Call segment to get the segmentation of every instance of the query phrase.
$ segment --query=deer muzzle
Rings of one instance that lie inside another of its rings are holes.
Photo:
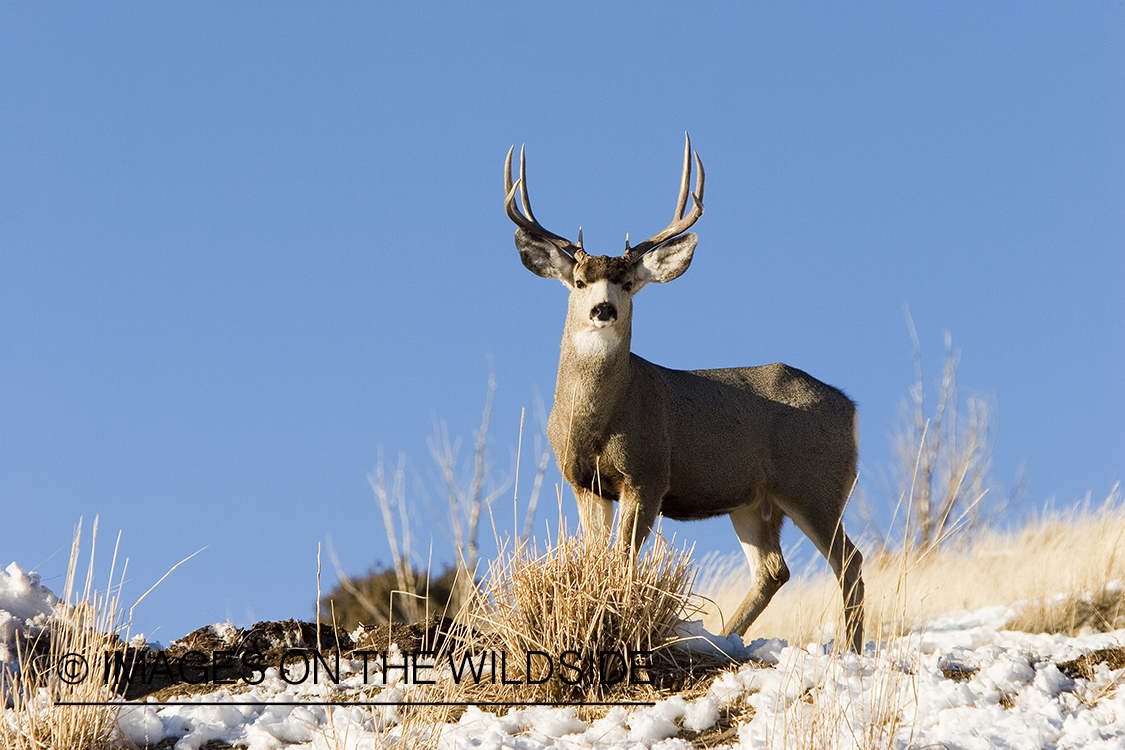
[[[618,315],[616,307],[612,303],[606,302],[601,302],[594,306],[590,312],[590,317],[596,326],[601,327],[607,326],[616,322]]]

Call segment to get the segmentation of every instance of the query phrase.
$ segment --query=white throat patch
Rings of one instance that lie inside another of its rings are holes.
[[[572,337],[572,344],[577,355],[587,357],[604,357],[613,353],[623,344],[623,338],[620,326],[616,325],[604,326],[606,327],[582,326]]]

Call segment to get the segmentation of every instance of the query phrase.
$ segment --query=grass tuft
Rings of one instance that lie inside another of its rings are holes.
[[[100,656],[119,642],[115,633],[120,610],[117,596],[93,589],[94,548],[97,536],[97,522],[95,518],[89,566],[84,585],[78,590],[76,577],[82,531],[80,522],[74,536],[64,594],[46,628],[29,650],[21,650],[18,671],[0,670],[0,749],[5,750],[97,750],[119,746],[116,728],[117,708],[104,705],[63,705],[59,703],[107,703],[115,697],[98,672]],[[80,656],[88,669],[87,677],[79,681],[73,679],[81,663]],[[72,684],[61,678],[72,675]],[[112,590],[113,570],[111,566],[110,579]]]
[[[475,634],[470,648],[456,658],[504,658],[505,675],[510,682],[463,680],[454,688],[455,700],[580,703],[656,699],[656,687],[639,681],[656,681],[654,673],[675,663],[676,624],[699,611],[691,594],[694,576],[689,550],[676,550],[658,533],[638,556],[616,543],[592,544],[564,532],[541,552],[537,543],[502,547],[482,586],[457,617],[462,626]],[[653,669],[636,669],[629,675],[631,664],[652,663]],[[578,714],[588,716],[603,712],[580,707]],[[582,670],[562,667],[563,659]]]

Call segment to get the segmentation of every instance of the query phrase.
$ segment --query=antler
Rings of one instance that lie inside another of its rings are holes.
[[[627,236],[624,257],[632,259],[638,258],[659,245],[689,229],[701,216],[704,210],[703,201],[705,175],[703,166],[697,152],[695,154],[697,176],[695,192],[690,193],[693,203],[690,213],[684,215],[689,194],[688,190],[691,168],[691,150],[690,139],[685,132],[685,150],[680,190],[673,221],[662,231],[634,247],[630,247]]]
[[[582,231],[580,227],[578,243],[574,243],[545,229],[536,219],[532,211],[526,186],[524,149],[521,145],[519,180],[513,185],[511,170],[511,164],[514,145],[507,154],[505,165],[505,206],[507,214],[516,225],[530,234],[553,243],[562,251],[574,257],[584,253],[582,246]],[[515,195],[518,186],[523,208],[522,214],[515,202]]]

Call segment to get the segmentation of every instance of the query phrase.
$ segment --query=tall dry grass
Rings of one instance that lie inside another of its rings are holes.
[[[564,526],[558,537],[541,549],[537,543],[504,545],[480,588],[456,618],[463,631],[472,633],[471,653],[506,655],[509,684],[463,680],[453,690],[450,700],[502,702],[593,703],[619,700],[651,700],[658,693],[643,681],[653,681],[656,668],[631,671],[633,664],[665,664],[679,623],[696,612],[697,604],[691,592],[695,577],[689,549],[680,549],[657,533],[640,554],[614,542],[588,544],[582,537],[568,534]],[[582,664],[583,674],[560,668],[564,653],[571,664]],[[621,660],[611,657],[599,663],[602,653],[622,654]],[[594,715],[580,706],[579,715]],[[541,654],[529,662],[527,654]],[[549,668],[554,674],[543,680]]]
[[[865,631],[872,637],[895,634],[903,628],[918,628],[941,616],[993,606],[1017,606],[1018,617],[1008,626],[1033,631],[1066,632],[1068,622],[1095,629],[1121,627],[1122,599],[1125,588],[1125,504],[1118,487],[1098,506],[1087,502],[1067,511],[1050,510],[1031,516],[1022,528],[1011,531],[984,528],[952,545],[866,555],[864,566],[866,593]],[[790,580],[749,630],[746,638],[777,637],[800,643],[832,638],[841,612],[839,586],[829,571],[820,566]],[[733,612],[749,584],[749,573],[740,555],[710,561],[700,573],[697,591],[715,602],[705,611],[705,624],[717,628],[721,612]],[[1079,621],[1084,602],[1099,601],[1105,620],[1116,614],[1118,622]]]
[[[63,596],[42,636],[49,644],[45,651],[22,653],[18,673],[0,673],[0,701],[0,749],[5,750],[95,750],[119,746],[116,735],[117,708],[105,705],[116,696],[101,682],[101,656],[114,645],[120,611],[118,594],[111,594],[118,551],[115,545],[107,592],[94,589],[94,553],[97,537],[97,522],[95,518],[88,567],[83,585],[78,578],[82,528],[81,520],[74,534]],[[87,671],[85,679],[77,680],[84,664]]]

